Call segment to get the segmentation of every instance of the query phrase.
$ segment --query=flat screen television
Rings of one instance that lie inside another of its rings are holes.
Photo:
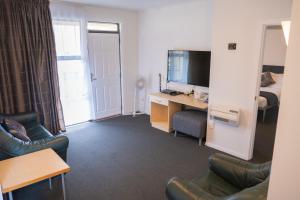
[[[209,87],[210,71],[211,51],[199,51],[177,50],[168,50],[168,63],[167,82],[175,82],[205,87]]]

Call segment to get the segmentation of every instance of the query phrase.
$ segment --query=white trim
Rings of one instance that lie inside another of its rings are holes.
[[[213,148],[215,149],[226,153],[237,157],[240,158],[241,158],[245,160],[249,160],[253,158],[251,157],[247,157],[244,155],[228,149],[222,147],[218,145],[213,144],[208,142],[207,143],[206,141],[205,146],[211,147],[209,148]]]
[[[4,200],[3,199],[2,186],[0,184],[0,200]]]
[[[88,21],[87,24],[87,30],[93,32],[103,32],[101,33],[105,32],[114,33],[119,33],[119,27],[118,23],[103,22],[93,21]],[[106,25],[108,26],[105,26]]]
[[[276,24],[273,22],[268,25],[267,25],[264,23],[261,24],[259,31],[260,38],[259,49],[259,55],[258,60],[256,88],[255,95],[256,95],[253,109],[252,124],[250,132],[250,147],[248,153],[248,157],[251,158],[253,157],[254,145],[255,141],[256,129],[257,124],[258,104],[258,97],[260,93],[261,78],[263,59],[263,55],[266,32],[266,30],[267,26],[274,25]]]
[[[97,120],[95,121],[99,120],[112,117],[118,116],[122,115],[121,111],[116,111],[108,114],[104,114],[100,115],[96,118],[93,120]]]
[[[289,20],[286,18],[281,18],[279,19],[262,21],[260,24],[261,29],[260,27],[258,34],[260,35],[259,49],[260,53],[258,60],[257,76],[256,91],[255,93],[258,97],[260,92],[261,77],[263,61],[264,49],[265,38],[266,34],[266,30],[268,26],[277,26],[277,25],[281,26],[281,22],[284,21]],[[257,120],[253,120],[252,126],[250,134],[251,134],[250,142],[250,146],[248,154],[248,157],[251,159],[253,156],[254,147],[255,139],[256,132]],[[258,109],[258,105],[257,98],[256,99],[253,114],[253,119],[256,119],[257,117]]]
[[[125,82],[124,78],[126,73],[125,68],[126,68],[124,58],[123,54],[124,56],[125,52],[124,48],[123,43],[124,32],[122,31],[123,23],[121,22],[117,22],[119,25],[119,46],[120,56],[119,58],[121,74],[120,80],[121,78],[121,89],[122,107],[122,111],[121,109],[122,114],[125,114],[126,109],[125,108],[125,93],[126,89],[125,86]]]
[[[289,42],[290,29],[291,25],[291,21],[282,21],[282,26],[285,38],[286,43],[287,47]]]

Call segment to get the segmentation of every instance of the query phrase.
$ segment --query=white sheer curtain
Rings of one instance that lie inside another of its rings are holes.
[[[93,115],[93,105],[91,96],[90,73],[88,62],[87,41],[87,33],[85,16],[83,11],[75,5],[58,2],[52,2],[50,5],[56,42],[56,48],[57,52],[61,99],[62,103],[66,125],[71,125],[86,121],[94,118]]]

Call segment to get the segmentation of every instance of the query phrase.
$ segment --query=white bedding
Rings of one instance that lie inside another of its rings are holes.
[[[282,84],[283,74],[278,74],[270,73],[272,74],[272,78],[274,79],[276,83],[271,85],[267,87],[261,87],[261,91],[269,92],[275,94],[278,98],[278,100],[280,100]],[[258,100],[258,104],[259,108],[263,108],[267,106],[267,99],[265,97],[259,96]]]

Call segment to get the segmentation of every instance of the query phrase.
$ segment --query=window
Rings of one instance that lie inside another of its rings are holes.
[[[58,59],[59,60],[81,60],[81,49],[80,28],[80,22],[59,21],[54,21],[54,28],[55,36],[56,48]]]
[[[60,95],[64,113],[65,121],[66,125],[70,125],[86,121],[90,119],[90,107],[89,90],[87,78],[87,67],[83,59],[82,47],[81,38],[81,25],[80,21],[63,21],[57,20],[53,22],[55,38],[57,57],[58,71],[59,77],[60,91]]]
[[[115,23],[108,23],[92,22],[88,22],[87,27],[88,31],[91,32],[102,32],[115,33],[119,33],[119,25]]]

